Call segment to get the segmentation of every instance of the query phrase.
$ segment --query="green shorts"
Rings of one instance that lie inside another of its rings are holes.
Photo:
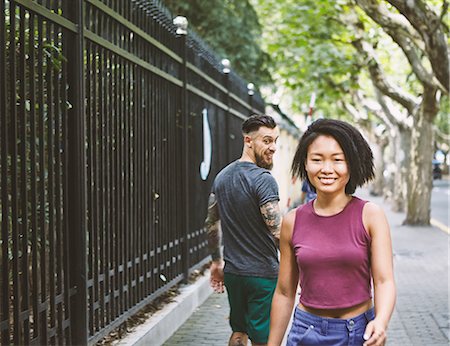
[[[234,275],[236,274],[224,273],[224,281],[227,291],[230,308],[230,325],[233,331],[246,333],[252,342],[262,344],[267,343],[269,334],[271,304],[277,281],[277,278],[268,278],[244,276]]]

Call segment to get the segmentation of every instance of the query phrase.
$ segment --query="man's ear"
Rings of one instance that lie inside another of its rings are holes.
[[[247,147],[251,148],[252,146],[252,140],[251,136],[247,135],[244,135],[244,143]]]

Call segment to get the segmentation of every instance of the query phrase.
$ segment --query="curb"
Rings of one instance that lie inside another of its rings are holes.
[[[186,285],[180,288],[180,294],[175,297],[173,302],[166,305],[163,309],[156,312],[144,323],[136,327],[133,331],[114,345],[121,346],[140,346],[149,345],[160,346],[172,336],[184,323],[192,314],[213,292],[209,284],[209,269],[195,283]]]

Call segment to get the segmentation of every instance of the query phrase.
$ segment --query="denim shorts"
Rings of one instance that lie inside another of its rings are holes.
[[[342,346],[361,346],[364,342],[363,336],[367,323],[375,318],[374,307],[364,313],[349,319],[325,318],[303,311],[296,307],[291,329],[288,335],[287,342],[287,346],[314,345],[327,346],[325,345]]]

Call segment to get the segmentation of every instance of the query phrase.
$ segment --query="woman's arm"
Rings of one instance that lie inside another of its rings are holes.
[[[390,233],[390,228],[383,210],[378,206],[370,202],[365,205],[363,212],[363,222],[371,237],[371,267],[374,285],[374,289],[375,319],[369,323],[364,334],[367,341],[364,345],[370,346],[375,345],[383,345],[386,339],[386,332],[394,307],[396,299],[396,288],[394,279],[393,268],[392,243]]]
[[[272,302],[271,313],[270,332],[268,345],[279,346],[282,341],[292,313],[298,281],[298,269],[291,241],[295,219],[295,210],[292,210],[283,218],[281,230],[280,243],[280,250],[281,254],[280,261],[280,269],[276,288]]]

